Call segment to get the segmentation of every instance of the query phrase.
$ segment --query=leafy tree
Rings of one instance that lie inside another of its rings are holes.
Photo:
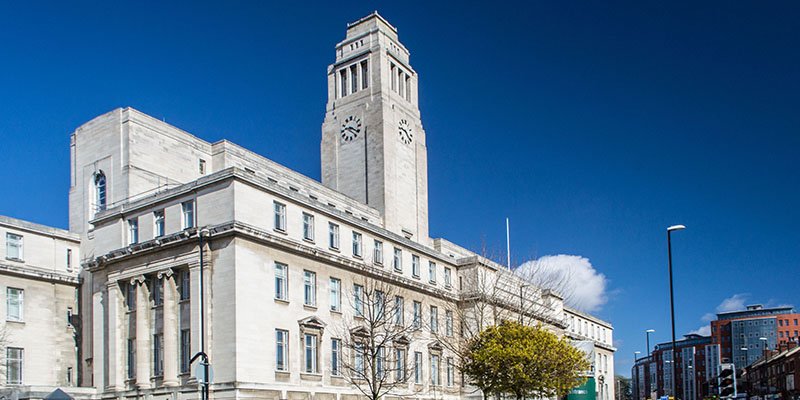
[[[559,337],[540,326],[527,326],[514,322],[505,321],[495,326],[489,326],[468,342],[463,357],[462,371],[486,396],[511,394],[520,399],[527,397],[543,398],[560,397],[565,395],[573,388],[582,384],[586,379],[581,375],[591,367],[585,354],[573,346],[564,338]]]

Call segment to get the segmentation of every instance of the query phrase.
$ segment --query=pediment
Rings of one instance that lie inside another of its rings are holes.
[[[309,316],[298,321],[299,325],[304,328],[316,329],[320,329],[320,330],[325,328],[327,324],[316,316]]]

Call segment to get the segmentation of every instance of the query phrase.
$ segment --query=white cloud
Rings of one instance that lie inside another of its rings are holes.
[[[716,315],[713,313],[705,313],[701,318],[701,320],[705,322],[709,322],[714,320],[716,319]]]
[[[689,334],[696,334],[704,336],[710,336],[711,334],[710,326],[708,325],[704,325],[695,330],[689,332]]]
[[[560,254],[540,257],[541,258],[525,262],[516,269],[516,273],[538,286],[554,290],[563,296],[566,303],[575,308],[588,312],[598,311],[609,299],[606,292],[607,282],[606,277],[595,269],[587,258],[581,256]]]
[[[745,303],[750,295],[743,293],[739,294],[735,294],[732,296],[725,299],[717,306],[716,311],[719,313],[734,311],[745,310]]]

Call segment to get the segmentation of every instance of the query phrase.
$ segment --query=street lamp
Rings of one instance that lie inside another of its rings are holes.
[[[765,337],[759,337],[759,340],[764,342],[763,353],[766,359],[769,355],[768,350],[768,339]]]
[[[671,232],[685,229],[685,225],[674,225],[667,228],[668,248],[669,281],[670,291],[671,324],[672,332],[672,353],[675,358],[676,349],[675,328],[674,303],[673,278],[672,267],[671,238]],[[674,389],[675,385],[674,380],[676,376],[675,363],[671,363],[672,380],[671,391],[674,395],[675,390]]]
[[[634,355],[635,362],[638,362],[638,355],[642,353],[640,351],[636,351],[635,350]]]
[[[655,330],[653,329],[648,329],[645,331],[646,333],[647,354],[649,359],[651,353],[650,352],[649,338],[650,334],[655,332]]]

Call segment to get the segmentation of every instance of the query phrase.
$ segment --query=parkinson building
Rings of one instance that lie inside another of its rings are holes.
[[[428,236],[427,147],[418,104],[418,75],[409,63],[409,52],[398,39],[397,30],[376,12],[348,25],[345,39],[336,45],[336,59],[328,69],[328,101],[322,126],[320,183],[225,140],[210,143],[131,108],[117,109],[81,125],[71,136],[70,231],[79,234],[82,263],[80,385],[96,387],[99,398],[146,397],[197,398],[196,353],[205,351],[212,367],[211,397],[305,400],[347,400],[362,397],[374,376],[354,376],[366,370],[377,371],[386,382],[380,396],[454,399],[482,397],[458,373],[455,353],[462,338],[481,326],[504,318],[540,322],[556,333],[593,339],[568,323],[579,317],[601,326],[595,339],[602,351],[595,374],[608,374],[597,398],[607,400],[614,394],[611,325],[565,308],[560,295],[529,286],[497,264],[455,244]],[[371,362],[359,338],[367,337],[370,315],[384,316],[390,305],[392,327],[379,336],[393,338],[377,348]],[[491,319],[474,300],[491,298]]]

